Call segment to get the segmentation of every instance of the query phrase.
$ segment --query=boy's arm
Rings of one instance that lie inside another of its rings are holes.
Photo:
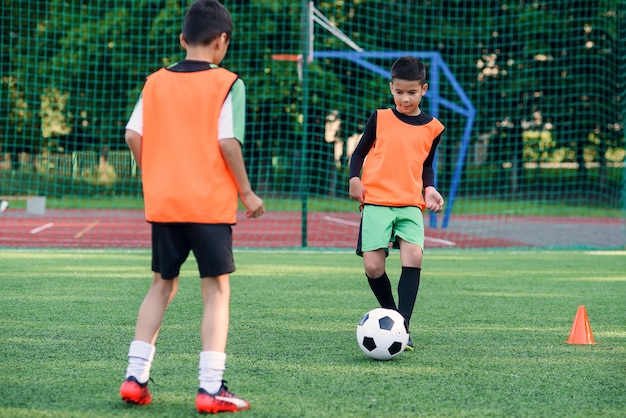
[[[223,139],[219,141],[220,149],[223,157],[229,170],[233,176],[237,185],[240,198],[246,209],[246,216],[253,218],[261,216],[265,211],[263,200],[254,193],[250,185],[243,158],[240,142],[233,137],[228,139]]]
[[[349,192],[350,198],[359,202],[360,204],[364,204],[365,192],[365,188],[362,183],[359,177],[352,177],[349,181]]]
[[[435,183],[435,175],[433,167],[433,162],[437,147],[441,139],[441,134],[439,134],[434,141],[428,156],[424,162],[422,180],[423,178],[424,190],[424,196],[427,209],[433,212],[440,212],[442,209],[445,202],[441,194],[437,190],[434,185]]]
[[[433,167],[433,163],[436,152],[436,150],[441,138],[441,134],[436,137],[434,141],[430,151],[423,165],[423,172],[422,177],[424,188],[435,185],[435,175]]]
[[[141,163],[142,165],[141,156],[141,150],[142,136],[138,133],[132,130],[128,129],[125,132],[125,140],[139,168],[141,169]]]
[[[444,203],[444,199],[434,186],[427,186],[424,191],[425,197],[426,208],[433,212],[440,212],[443,208]]]
[[[370,117],[367,123],[363,134],[353,152],[350,159],[350,165],[349,170],[350,174],[349,185],[349,192],[350,198],[357,201],[362,204],[364,200],[366,190],[359,177],[365,158],[371,149],[376,139],[376,128],[377,114],[375,111]]]

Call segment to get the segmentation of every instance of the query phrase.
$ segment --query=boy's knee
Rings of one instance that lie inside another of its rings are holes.
[[[402,266],[407,267],[421,267],[423,256],[423,251],[421,247],[414,244],[410,244],[403,242],[400,248],[400,254],[401,262]]]
[[[381,276],[385,273],[385,264],[386,254],[383,249],[377,251],[367,252],[363,254],[363,260],[365,273],[368,277],[373,278],[377,278]]]
[[[385,267],[383,264],[382,266],[377,264],[371,264],[367,265],[367,263],[364,267],[365,273],[369,278],[377,278],[382,276],[385,272]]]
[[[152,288],[156,291],[162,293],[167,294],[176,293],[178,281],[177,278],[171,279],[164,279],[157,273],[155,273],[154,279],[152,283]]]

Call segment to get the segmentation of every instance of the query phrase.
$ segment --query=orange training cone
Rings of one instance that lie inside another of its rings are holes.
[[[567,341],[570,344],[596,344],[593,337],[588,317],[585,306],[579,306],[577,312],[573,325],[571,329],[569,337]]]

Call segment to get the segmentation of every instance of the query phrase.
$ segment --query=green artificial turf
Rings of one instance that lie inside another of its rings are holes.
[[[371,360],[360,351],[355,338],[356,325],[363,313],[377,306],[363,275],[361,259],[350,252],[236,252],[237,270],[232,276],[231,320],[226,377],[230,390],[252,402],[251,410],[237,414],[243,417],[595,417],[622,417],[626,412],[626,252],[540,251],[439,251],[425,253],[420,291],[411,327],[415,349],[387,362]],[[178,295],[168,310],[157,344],[157,352],[152,371],[153,404],[133,407],[121,401],[118,392],[126,367],[128,346],[133,335],[136,313],[151,280],[149,251],[1,250],[0,259],[0,417],[183,417],[197,415],[194,404],[197,382],[201,302],[195,262],[191,259],[184,265]],[[574,345],[566,343],[577,309],[582,304],[587,310],[596,345]],[[388,259],[388,272],[395,287],[400,269],[396,251]]]

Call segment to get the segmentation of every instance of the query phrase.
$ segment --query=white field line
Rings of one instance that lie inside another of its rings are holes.
[[[626,251],[621,250],[617,250],[611,251],[603,250],[605,251],[587,251],[586,254],[595,255],[607,255],[612,256],[616,255],[621,256],[626,256]]]
[[[455,246],[457,245],[456,242],[442,239],[429,237],[425,236],[425,241],[429,241],[437,243],[444,245],[451,246]]]
[[[99,221],[95,221],[88,225],[80,231],[73,237],[75,238],[80,238],[87,232],[99,224]]]
[[[324,220],[328,222],[345,225],[357,227],[359,227],[360,224],[357,222],[329,216],[324,216]]]
[[[42,225],[31,230],[30,233],[30,234],[34,234],[33,235],[50,228],[54,226],[54,224],[52,223],[49,223]]]
[[[357,222],[351,221],[329,216],[324,216],[324,220],[328,222],[345,225],[356,227],[358,227],[361,225]],[[456,246],[457,244],[452,241],[442,239],[429,237],[425,236],[425,241],[429,241],[449,246]]]

